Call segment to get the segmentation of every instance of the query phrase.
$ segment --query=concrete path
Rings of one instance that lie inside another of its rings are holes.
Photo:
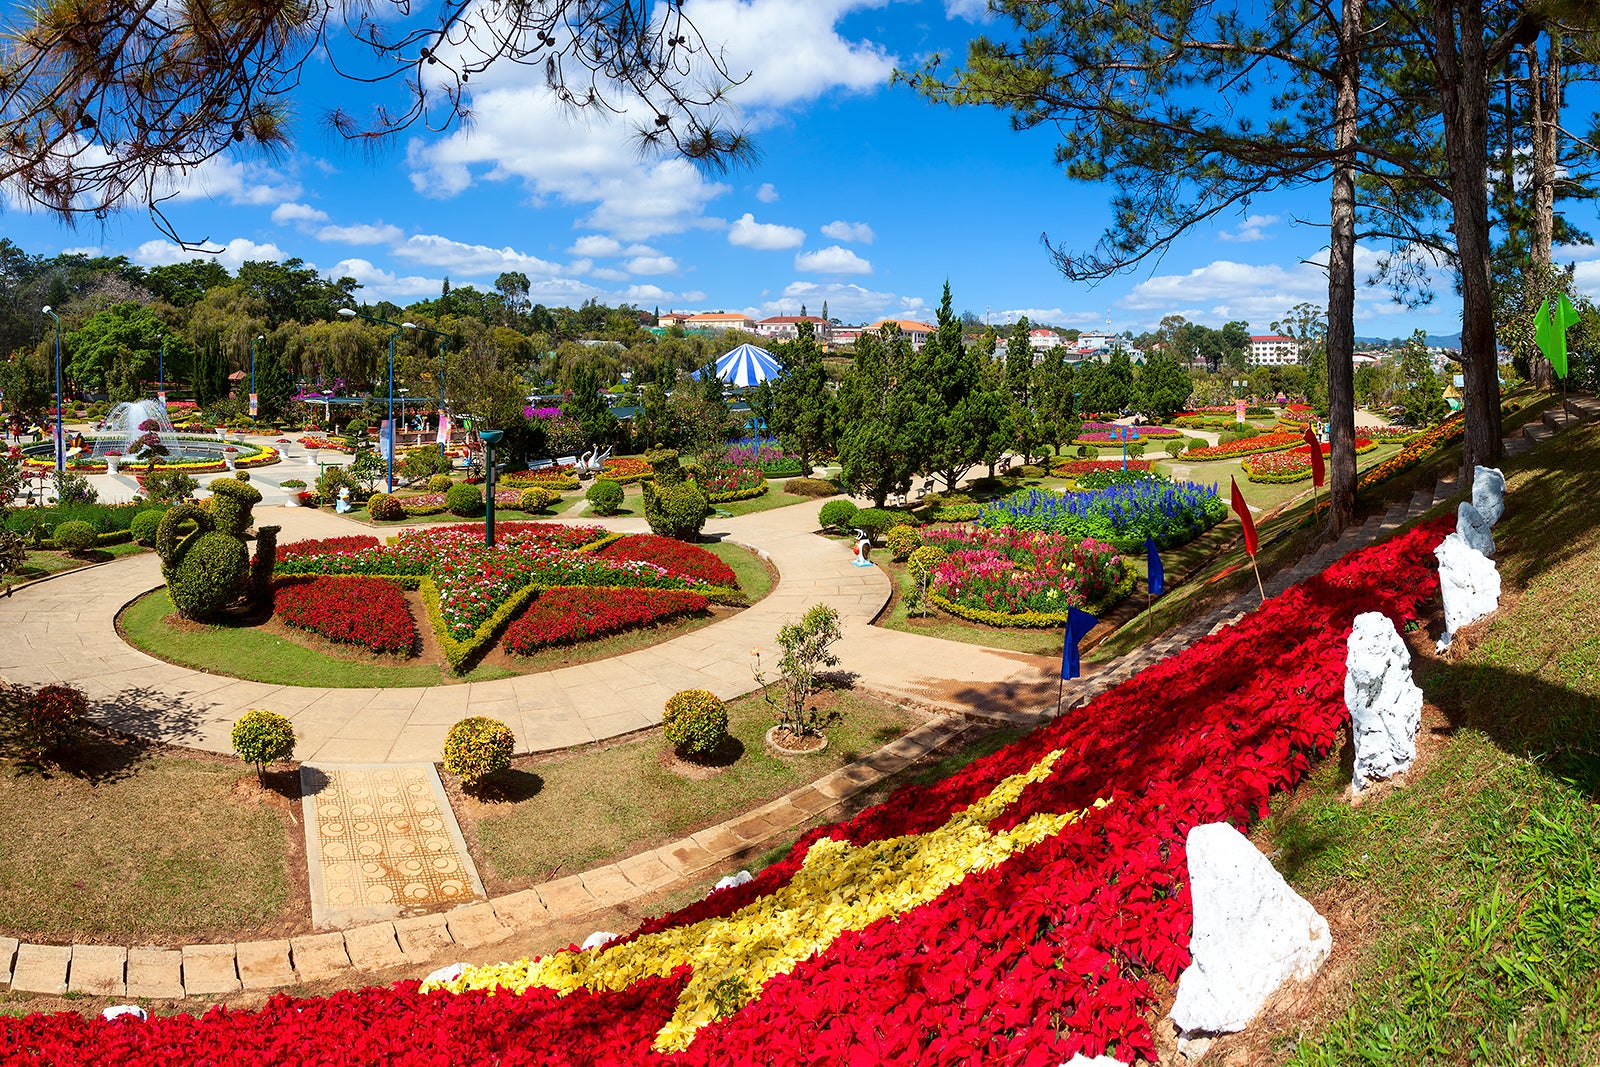
[[[489,715],[513,726],[520,752],[562,748],[655,726],[666,698],[685,688],[707,688],[726,699],[754,690],[752,648],[773,649],[777,629],[818,602],[838,608],[844,625],[840,665],[862,685],[939,710],[962,712],[974,706],[997,713],[1054,702],[1054,661],[875,628],[869,624],[890,597],[889,581],[879,568],[855,568],[848,545],[816,535],[819,501],[736,517],[711,519],[705,532],[761,550],[779,571],[780,579],[768,598],[732,617],[652,647],[603,661],[495,681],[403,688],[325,688],[272,685],[199,672],[155,659],[126,645],[114,630],[115,615],[129,602],[161,584],[158,560],[148,553],[61,575],[0,600],[0,677],[19,684],[73,683],[88,694],[94,719],[146,737],[217,752],[230,752],[230,725],[249,708],[267,708],[291,717],[299,740],[296,757],[311,763],[401,763],[438,760],[448,727],[467,715]],[[280,542],[369,531],[369,527],[312,509],[257,507],[257,525],[281,524]],[[616,530],[643,530],[642,519],[601,520]]]

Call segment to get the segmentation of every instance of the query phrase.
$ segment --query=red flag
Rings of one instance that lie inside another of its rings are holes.
[[[1312,428],[1308,426],[1305,433],[1305,439],[1311,450],[1311,463],[1314,486],[1321,487],[1325,480],[1325,466],[1322,454],[1321,444]]]
[[[1238,487],[1235,479],[1230,478],[1231,489],[1232,507],[1240,519],[1244,530],[1245,542],[1247,553],[1252,557],[1256,556],[1258,543],[1257,535],[1249,509]]]

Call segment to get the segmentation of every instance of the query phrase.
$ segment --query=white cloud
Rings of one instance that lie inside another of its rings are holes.
[[[563,273],[558,264],[518,252],[508,246],[498,249],[483,245],[464,243],[435,234],[415,234],[393,250],[395,255],[463,276],[491,278],[505,271],[518,271],[533,277],[551,277]]]
[[[624,266],[631,274],[640,275],[673,274],[679,270],[679,265],[673,257],[661,255],[649,256],[636,256],[625,262]]]
[[[1269,236],[1265,231],[1265,228],[1281,220],[1279,215],[1252,214],[1247,216],[1235,231],[1223,231],[1217,234],[1220,240],[1231,242],[1250,242],[1262,240]]]
[[[443,279],[416,275],[402,276],[381,269],[368,260],[361,258],[348,258],[336,264],[332,274],[337,277],[349,276],[355,278],[362,286],[361,297],[368,301],[389,300],[403,305],[422,299],[437,297],[441,293]]]
[[[590,272],[591,276],[597,278],[604,280],[617,282],[626,281],[629,277],[628,273],[625,271],[607,267],[608,268],[597,268]]]
[[[803,304],[809,314],[820,315],[825,302],[828,306],[829,316],[845,322],[865,322],[886,317],[913,317],[926,313],[927,305],[923,298],[902,296],[891,292],[876,292],[853,283],[795,281],[786,286],[778,299],[763,302],[759,309],[763,315],[798,314]]]
[[[659,250],[649,245],[641,243],[636,243],[629,246],[623,250],[623,254],[629,256],[658,256],[662,254]]]
[[[157,196],[168,196],[177,201],[207,198],[226,201],[234,205],[262,206],[275,205],[294,200],[302,194],[302,187],[297,180],[263,164],[242,162],[218,156],[183,171],[170,170],[157,182]]]
[[[655,301],[672,300],[674,293],[652,284],[643,284],[629,287],[624,294],[629,302]]]
[[[619,255],[622,250],[621,244],[613,238],[602,235],[592,234],[579,237],[567,251],[572,254],[585,257],[609,257]]]
[[[322,241],[359,245],[392,244],[401,240],[404,235],[402,230],[397,226],[379,223],[377,224],[360,224],[349,226],[326,226],[317,231],[315,236]]]
[[[990,321],[995,324],[1014,321],[1024,315],[1036,326],[1088,327],[1104,326],[1104,312],[1083,311],[1068,312],[1058,306],[1053,308],[1010,308],[990,313]]]
[[[854,252],[841,246],[835,245],[816,251],[798,254],[795,259],[795,269],[810,273],[855,274],[869,274],[873,271],[870,262],[860,257]]]
[[[755,194],[758,201],[769,204],[779,200],[779,195],[772,183],[767,182],[760,185]]]
[[[802,229],[775,224],[756,222],[752,213],[746,213],[731,225],[728,235],[728,242],[733,245],[761,250],[779,250],[799,247],[804,241],[805,233]]]
[[[172,265],[201,257],[211,258],[231,270],[236,270],[245,261],[280,261],[290,258],[275,244],[260,244],[245,238],[236,238],[223,245],[209,244],[203,251],[187,250],[172,242],[163,240],[147,241],[138,246],[131,258],[137,263],[146,266]]]
[[[823,226],[820,231],[826,236],[839,241],[870,244],[875,240],[875,234],[871,227],[864,222],[854,223],[837,220]]]
[[[945,0],[945,8],[947,17],[953,19],[961,19],[974,22],[989,21],[989,15],[988,0]]]
[[[272,222],[280,226],[295,223],[315,223],[328,221],[329,217],[327,213],[308,205],[294,202],[287,202],[277,206],[271,214]]]

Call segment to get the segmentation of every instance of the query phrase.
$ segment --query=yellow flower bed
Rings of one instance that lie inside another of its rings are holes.
[[[993,868],[1028,846],[1054,835],[1092,810],[1035,815],[1010,830],[992,832],[987,825],[1017,801],[1026,786],[1047,777],[1064,750],[1055,750],[1022,773],[1005,778],[988,794],[928,833],[899,836],[858,846],[831,838],[814,842],[789,884],[728,916],[656,932],[623,944],[469,969],[452,982],[424,984],[422,991],[506,990],[519,993],[537,985],[564,995],[578,990],[617,991],[648,977],[665,977],[687,964],[693,969],[673,1016],[658,1032],[652,1046],[661,1053],[686,1050],[701,1028],[758,997],[768,981],[827,949],[840,935],[910,911],[932,901],[973,872]],[[1111,800],[1100,799],[1093,809],[1107,807]],[[720,1007],[712,993],[720,988]]]

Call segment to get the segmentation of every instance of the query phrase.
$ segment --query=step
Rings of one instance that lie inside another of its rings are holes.
[[[1556,431],[1541,423],[1528,423],[1523,428],[1523,437],[1536,446],[1552,438]]]
[[[1524,437],[1516,437],[1508,440],[1504,443],[1504,451],[1507,456],[1513,458],[1526,454],[1534,447],[1533,443]]]
[[[1600,418],[1600,398],[1590,397],[1569,397],[1566,402],[1566,409],[1583,420]]]
[[[1435,486],[1433,499],[1434,505],[1442,504],[1456,495],[1458,490],[1458,483],[1455,477],[1439,479]]]
[[[1543,413],[1542,422],[1552,430],[1558,432],[1581,422],[1579,417],[1565,411],[1557,409],[1551,409]]]
[[[1434,493],[1429,490],[1420,490],[1413,494],[1409,510],[1410,514],[1416,515],[1431,509],[1434,502]]]

